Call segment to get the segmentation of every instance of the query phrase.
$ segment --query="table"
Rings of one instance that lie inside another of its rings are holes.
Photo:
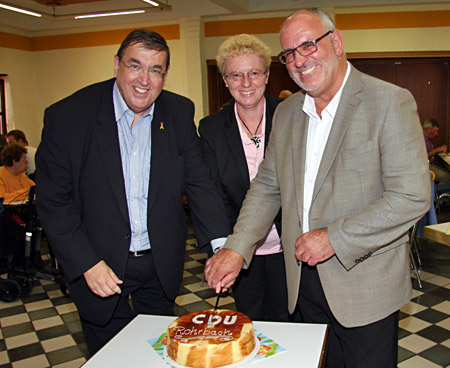
[[[446,234],[446,232],[450,225],[450,222],[445,222],[447,223],[442,223],[434,225],[425,226],[424,229],[424,237],[430,240],[432,240],[448,246],[450,246],[450,234]]]
[[[122,367],[132,368],[136,367],[169,368],[167,364],[153,349],[146,341],[157,336],[166,331],[168,326],[176,317],[148,315],[139,315],[131,322],[83,366],[87,368]],[[284,347],[287,351],[250,365],[255,368],[292,367],[316,368],[321,366],[328,329],[327,324],[311,324],[264,322],[254,321],[254,328]]]
[[[446,169],[450,170],[450,153],[440,153],[437,155],[440,160],[444,165]]]

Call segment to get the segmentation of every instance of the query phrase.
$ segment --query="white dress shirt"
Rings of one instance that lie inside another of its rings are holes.
[[[314,98],[307,94],[304,101],[303,110],[309,117],[306,152],[305,163],[304,190],[303,195],[303,233],[309,232],[309,213],[316,179],[320,164],[333,122],[341,97],[343,88],[348,78],[351,68],[347,61],[347,71],[343,82],[339,90],[330,102],[322,112],[321,117],[317,114]]]

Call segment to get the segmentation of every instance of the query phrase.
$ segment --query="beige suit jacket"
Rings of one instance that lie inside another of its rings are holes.
[[[329,305],[336,319],[346,327],[360,326],[380,320],[397,310],[411,299],[408,241],[408,229],[428,210],[430,203],[430,183],[425,145],[414,99],[408,91],[361,73],[352,67],[337,110],[316,179],[309,216],[309,229],[328,228],[328,236],[336,255],[317,266],[321,282]],[[274,117],[272,131],[265,159],[252,183],[232,235],[228,238],[225,247],[239,251],[248,265],[251,261],[255,242],[268,230],[281,205],[282,211],[282,239],[285,259],[290,311],[295,309],[302,270],[295,258],[295,241],[302,233],[303,187],[308,117],[302,110],[305,95],[298,93],[279,105]]]

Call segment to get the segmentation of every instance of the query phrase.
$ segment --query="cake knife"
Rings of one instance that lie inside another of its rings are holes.
[[[218,307],[220,296],[221,298],[222,291],[222,287],[221,287],[217,297],[215,306],[213,310],[213,313],[214,315]]]
[[[212,323],[212,317],[215,313],[218,307],[220,297],[221,297],[222,292],[222,288],[220,288],[220,290],[217,296],[216,303],[212,313],[209,320],[208,326],[209,328],[213,328],[214,326]]]

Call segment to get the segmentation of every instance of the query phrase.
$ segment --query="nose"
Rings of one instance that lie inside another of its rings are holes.
[[[294,55],[294,65],[297,67],[301,67],[304,63],[307,58],[307,57],[304,56],[300,54],[301,53],[297,50],[296,49],[293,55]]]
[[[142,72],[140,74],[138,78],[139,82],[143,84],[143,85],[147,85],[149,84],[151,79],[149,70],[144,68]]]
[[[247,73],[243,73],[242,80],[242,82],[241,82],[243,86],[249,86],[251,84],[251,80],[248,74]]]

